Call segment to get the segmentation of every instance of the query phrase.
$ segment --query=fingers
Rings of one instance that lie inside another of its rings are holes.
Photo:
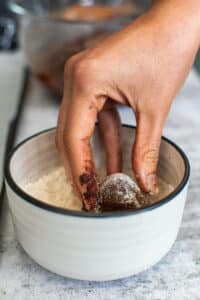
[[[71,182],[72,186],[73,185],[73,181],[72,174],[67,154],[64,143],[64,137],[65,125],[68,111],[69,107],[69,103],[71,95],[71,91],[68,87],[72,84],[72,79],[70,75],[70,72],[65,72],[65,88],[64,93],[59,112],[57,124],[56,133],[56,140],[55,140],[57,148],[60,154],[61,158],[63,162],[67,177]]]
[[[58,122],[56,130],[56,145],[59,152],[62,160],[63,162],[67,177],[71,182],[73,185],[72,175],[70,167],[68,160],[67,154],[65,148],[64,142],[64,138],[63,133],[64,133],[65,123],[68,105],[67,104],[67,99],[68,98],[64,97],[61,104],[58,118]]]
[[[65,126],[64,141],[65,149],[67,152],[68,160],[70,164],[74,182],[81,195],[85,209],[91,211],[96,210],[97,206],[97,201],[98,187],[96,178],[94,165],[92,153],[90,145],[90,139],[93,133],[97,115],[98,110],[102,107],[98,107],[96,99],[91,99],[91,96],[80,93],[80,94],[75,92],[72,96],[71,101],[70,108],[68,112],[66,121]],[[103,107],[103,101],[102,104]]]
[[[132,155],[132,164],[135,175],[139,185],[143,191],[153,194],[157,193],[158,191],[156,174],[157,170],[157,166],[159,155],[159,151],[163,124],[163,120],[154,116],[143,113],[143,114],[136,114],[137,124],[136,135]]]
[[[102,137],[106,152],[106,157],[107,173],[108,175],[119,172],[122,172],[122,165],[123,161],[122,154],[121,128],[121,124],[119,115],[117,110],[115,106],[110,107],[110,108],[102,110],[98,115],[100,132]]]
[[[78,54],[68,60],[65,67],[65,83],[64,94],[59,116],[56,137],[56,143],[64,163],[67,173],[71,173],[74,185],[82,199],[85,210],[96,210],[97,204],[98,187],[95,175],[93,159],[90,144],[90,139],[93,133],[98,111],[101,110],[105,102],[105,99],[95,96],[92,80],[94,78],[92,70],[95,64],[86,62],[81,60],[81,55]]]

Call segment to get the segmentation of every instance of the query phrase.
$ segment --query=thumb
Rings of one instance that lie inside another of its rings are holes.
[[[137,121],[137,125],[135,141],[133,146],[132,157],[132,166],[137,180],[140,187],[141,187],[142,191],[147,192],[151,194],[154,194],[158,192],[157,181],[157,176],[156,176],[160,145],[163,125],[163,119],[159,118],[154,114],[147,115],[149,113],[138,113],[136,116]]]

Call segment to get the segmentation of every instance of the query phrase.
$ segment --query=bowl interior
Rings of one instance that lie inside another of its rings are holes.
[[[34,136],[27,140],[19,146],[17,148],[13,153],[9,162],[8,160],[10,175],[17,186],[22,189],[22,188],[26,183],[31,182],[49,173],[49,172],[62,165],[60,158],[55,145],[55,129],[53,129]],[[165,139],[162,139],[159,162],[158,169],[158,176],[173,186],[175,191],[182,182],[186,172],[186,167],[185,162],[179,149],[172,143]],[[135,128],[123,126],[123,151],[124,169],[127,173],[131,174],[131,162],[130,162],[132,146],[134,138]],[[105,164],[105,155],[99,135],[98,128],[96,127],[94,135],[91,142],[95,161],[96,169],[101,169],[101,177],[106,174]]]

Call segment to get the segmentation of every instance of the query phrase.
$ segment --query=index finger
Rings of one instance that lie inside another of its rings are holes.
[[[85,210],[96,210],[97,206],[97,201],[98,187],[95,174],[95,170],[92,152],[90,144],[90,139],[94,131],[95,124],[98,111],[102,108],[105,101],[104,99],[100,100],[95,99],[95,97],[90,95],[82,95],[77,93],[73,93],[68,111],[67,118],[65,123],[64,136],[64,142],[67,153],[69,163],[71,168],[73,179],[77,188],[81,195],[83,202]]]

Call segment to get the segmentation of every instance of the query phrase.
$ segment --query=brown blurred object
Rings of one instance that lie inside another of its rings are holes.
[[[41,63],[44,68],[44,72],[42,73],[35,72],[36,76],[57,96],[62,96],[64,80],[63,76],[65,61],[71,56],[85,49],[95,45],[98,42],[107,36],[108,32],[99,31],[86,37],[81,38],[71,43],[67,41],[61,45],[57,44],[50,46],[48,52],[45,51],[40,53],[40,57]],[[38,62],[34,62],[36,67],[36,65]],[[36,58],[37,61],[39,60]]]
[[[48,53],[41,53],[40,60],[42,60],[44,65],[45,65],[44,69],[44,73],[35,73],[38,78],[55,94],[58,96],[62,96],[64,80],[63,76],[65,61],[71,56],[85,49],[93,46],[108,35],[108,32],[99,31],[86,37],[81,38],[69,44],[67,41],[61,45],[55,45],[48,49]]]
[[[119,6],[115,6],[101,5],[99,4],[91,6],[74,5],[60,12],[53,14],[54,17],[66,20],[89,21],[102,21],[109,20],[116,17],[121,16],[119,17],[126,16],[130,16],[136,8],[136,5],[133,3],[126,3],[128,4],[123,4]]]
[[[109,35],[125,26],[132,20],[144,11],[134,0],[105,0],[103,4],[98,4],[93,0],[93,5],[83,5],[78,1],[66,1],[56,0],[53,2],[41,0],[37,2],[33,1],[17,0],[12,0],[14,4],[12,9],[23,12],[20,19],[20,43],[26,59],[27,64],[31,70],[48,89],[57,96],[61,97],[63,90],[63,74],[65,61],[72,55],[94,45]]]

